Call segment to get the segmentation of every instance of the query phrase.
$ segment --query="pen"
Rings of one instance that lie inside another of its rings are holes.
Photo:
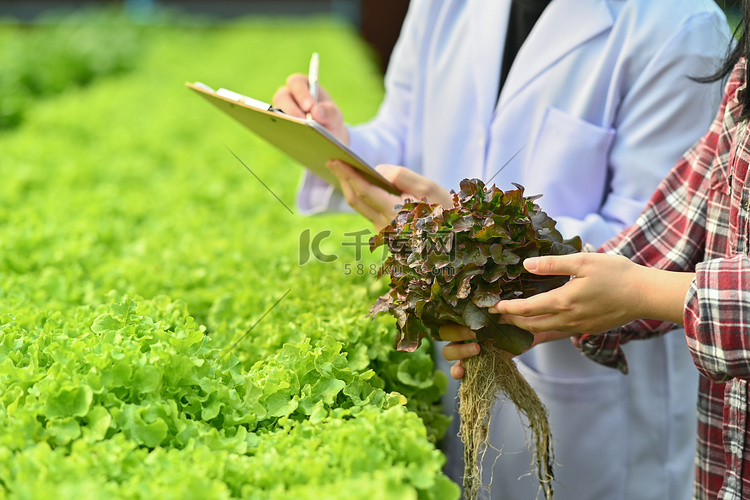
[[[318,87],[319,65],[319,57],[317,52],[313,52],[310,63],[308,76],[309,84],[309,88],[313,101],[313,106],[317,103],[318,95]],[[309,111],[306,116],[308,120],[312,119],[311,113]]]

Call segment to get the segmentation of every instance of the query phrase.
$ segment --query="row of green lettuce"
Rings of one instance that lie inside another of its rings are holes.
[[[88,85],[100,78],[125,72],[135,67],[148,31],[130,22],[126,16],[117,11],[109,9],[87,9],[73,12],[56,11],[37,20],[46,25],[45,29],[34,29],[27,26],[8,23],[0,35],[0,93],[0,129],[11,128],[20,124],[28,108],[38,100],[59,94],[70,88]]]
[[[367,251],[368,223],[352,213],[303,217],[293,205],[301,168],[192,94],[183,83],[196,80],[268,100],[289,73],[304,70],[313,47],[325,62],[320,76],[354,123],[372,115],[382,94],[381,79],[367,49],[350,28],[331,20],[250,19],[221,27],[151,27],[133,71],[35,102],[20,127],[0,131],[0,473],[0,498],[201,498],[293,499],[320,498],[457,499],[460,491],[441,471],[445,457],[434,447],[449,423],[438,405],[447,380],[435,370],[428,345],[413,354],[397,353],[392,346],[394,323],[386,318],[368,319],[369,307],[388,285],[373,276],[384,255]],[[13,37],[13,27],[0,28],[1,39]]]

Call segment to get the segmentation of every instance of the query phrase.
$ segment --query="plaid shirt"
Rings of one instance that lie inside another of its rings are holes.
[[[750,375],[750,259],[748,253],[750,226],[750,183],[747,175],[750,158],[750,137],[747,121],[739,121],[742,108],[738,98],[745,90],[745,60],[737,64],[727,85],[720,110],[708,133],[689,150],[661,184],[635,225],[605,244],[600,251],[621,254],[642,265],[675,271],[694,271],[696,276],[686,297],[684,312],[684,322],[688,345],[695,363],[701,374],[698,402],[698,440],[694,494],[695,499],[750,499],[750,440],[748,390]],[[640,320],[603,335],[585,335],[573,340],[585,354],[598,362],[627,371],[627,365],[620,345],[628,340],[663,334],[674,328],[673,324],[651,320]]]

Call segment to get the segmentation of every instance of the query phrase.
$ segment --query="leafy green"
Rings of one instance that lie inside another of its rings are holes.
[[[221,27],[163,26],[151,30],[137,66],[119,78],[100,78],[39,100],[26,110],[21,126],[0,132],[0,452],[0,498],[284,498],[459,498],[459,491],[440,471],[445,458],[433,446],[448,424],[438,405],[446,378],[435,370],[428,343],[413,355],[414,363],[400,365],[408,356],[392,349],[393,324],[366,319],[367,307],[385,288],[371,279],[370,269],[380,264],[372,254],[357,260],[345,234],[362,225],[354,215],[307,217],[288,213],[225,149],[227,144],[291,207],[301,168],[184,90],[184,81],[200,80],[269,100],[285,76],[307,65],[311,43],[330,61],[326,83],[353,121],[372,116],[381,97],[381,79],[354,29],[324,18],[310,22],[252,18]],[[300,233],[331,231],[325,251],[338,257],[336,262],[299,265]],[[309,463],[317,458],[325,465],[325,474]],[[0,31],[15,36],[15,27],[0,25]]]
[[[196,444],[182,450],[158,448],[152,450],[140,448],[122,434],[115,434],[110,439],[89,444],[77,440],[68,451],[41,442],[14,455],[12,461],[6,449],[0,448],[0,475],[6,488],[19,497],[71,497],[135,499],[146,498],[225,499],[231,498],[281,500],[331,498],[356,500],[367,494],[369,498],[386,500],[391,498],[449,500],[458,498],[459,488],[439,472],[444,458],[425,440],[424,428],[417,417],[398,406],[381,412],[368,406],[354,418],[345,418],[341,415],[303,422],[287,431],[265,434],[258,439],[252,453],[241,454]]]
[[[66,471],[68,464],[82,459],[75,450],[90,453],[109,442],[127,443],[127,456],[146,450],[133,471],[113,471],[96,462],[87,466],[103,476],[102,492],[110,482],[125,484],[146,473],[141,460],[153,460],[165,450],[184,450],[188,457],[196,448],[217,455],[245,471],[230,486],[244,499],[244,490],[271,493],[314,481],[330,492],[333,485],[316,476],[323,471],[348,481],[369,476],[370,468],[386,475],[384,481],[398,482],[407,491],[424,491],[424,498],[442,498],[446,480],[437,478],[443,458],[426,439],[426,430],[416,416],[403,414],[404,396],[383,391],[373,370],[352,371],[340,344],[329,337],[315,342],[286,343],[277,353],[244,370],[234,354],[223,357],[220,350],[185,311],[185,306],[162,297],[142,305],[127,297],[104,308],[81,307],[75,314],[77,320],[92,327],[71,336],[75,324],[61,318],[39,335],[21,328],[13,316],[4,315],[0,335],[0,403],[6,410],[0,419],[0,454],[13,454],[14,460],[0,468],[0,482],[16,493],[24,490],[22,484],[44,467],[45,474],[57,474],[54,463]],[[295,483],[299,460],[306,460],[319,453],[316,469],[304,468],[304,478]],[[53,452],[59,458],[19,467],[30,454]],[[345,429],[349,429],[338,443],[324,429]],[[411,470],[416,466],[427,468],[418,474]],[[18,468],[30,467],[37,472],[21,472]],[[430,387],[429,378],[416,385]],[[262,466],[247,457],[265,460]],[[394,460],[402,462],[401,469],[394,468]],[[51,484],[41,490],[58,491]],[[151,466],[162,467],[162,458]],[[71,480],[59,479],[68,488]]]
[[[580,237],[565,241],[555,227],[556,223],[534,202],[539,197],[523,197],[523,187],[504,192],[493,186],[487,189],[482,181],[465,179],[460,183],[461,191],[454,194],[454,208],[444,208],[439,205],[407,200],[392,222],[371,239],[371,250],[385,244],[391,252],[381,271],[391,276],[390,290],[377,299],[371,310],[371,315],[389,311],[397,320],[398,335],[393,340],[398,349],[409,352],[416,350],[425,336],[439,339],[439,326],[451,322],[465,325],[476,331],[479,340],[491,340],[496,347],[517,354],[529,347],[533,339],[532,334],[515,326],[496,323],[485,309],[503,300],[529,296],[563,285],[568,278],[531,275],[523,267],[523,260],[530,257],[571,253],[581,251]]]

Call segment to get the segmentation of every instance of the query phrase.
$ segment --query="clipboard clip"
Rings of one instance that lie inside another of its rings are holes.
[[[259,100],[251,98],[236,92],[223,88],[221,88],[215,91],[210,87],[200,82],[196,82],[192,85],[208,92],[214,93],[225,98],[267,111],[280,114],[285,114],[280,108],[276,108],[271,105]]]
[[[277,112],[281,112],[281,111],[269,104],[259,100],[251,98],[233,91],[223,88],[221,88],[215,92],[219,96],[263,110]]]

